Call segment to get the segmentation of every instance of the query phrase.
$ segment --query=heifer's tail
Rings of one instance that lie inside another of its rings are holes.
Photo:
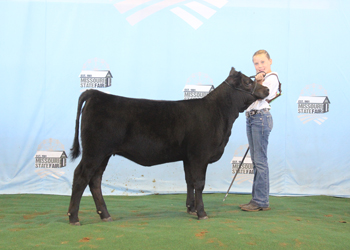
[[[76,119],[75,134],[73,143],[70,154],[72,158],[72,161],[78,157],[81,153],[80,149],[79,136],[79,125],[80,115],[82,111],[82,107],[85,101],[86,101],[92,96],[93,92],[88,90],[83,93],[80,96],[78,103],[77,114]]]

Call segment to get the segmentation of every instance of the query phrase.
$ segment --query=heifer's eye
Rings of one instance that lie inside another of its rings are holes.
[[[247,85],[252,85],[255,80],[255,76],[250,76],[252,77],[248,77],[252,80],[248,82]]]
[[[252,82],[250,81],[246,81],[244,82],[246,86],[248,86],[252,85]]]

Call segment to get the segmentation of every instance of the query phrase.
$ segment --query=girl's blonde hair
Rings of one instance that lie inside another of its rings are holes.
[[[270,56],[268,52],[265,50],[259,50],[255,52],[252,58],[253,60],[254,56],[262,54],[266,55],[266,56],[270,61]]]

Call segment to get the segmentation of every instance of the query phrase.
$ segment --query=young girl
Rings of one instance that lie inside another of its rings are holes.
[[[277,74],[271,71],[272,60],[266,50],[260,50],[253,54],[253,62],[257,73],[256,78],[257,82],[269,88],[270,92],[269,96],[262,100],[257,100],[249,106],[246,112],[246,124],[247,134],[250,150],[251,158],[253,163],[254,177],[252,191],[252,200],[247,204],[240,205],[241,209],[245,211],[263,211],[270,210],[269,203],[269,172],[267,156],[268,138],[273,126],[273,122],[270,110],[269,100],[273,99],[276,96],[279,85]]]

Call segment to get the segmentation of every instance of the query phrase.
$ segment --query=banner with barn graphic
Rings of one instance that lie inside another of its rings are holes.
[[[211,92],[225,80],[232,66],[248,76],[256,74],[251,57],[258,49],[267,49],[273,61],[271,69],[279,74],[283,95],[271,103],[274,126],[270,136],[268,151],[270,174],[271,195],[324,195],[350,197],[349,117],[347,111],[349,100],[348,58],[350,54],[350,22],[350,2],[346,0],[149,0],[46,0],[0,0],[0,74],[1,78],[0,141],[0,194],[32,193],[70,195],[74,170],[80,159],[71,162],[70,151],[73,141],[78,99],[81,93],[91,88],[121,96],[159,100],[177,100],[202,98]],[[131,195],[185,193],[186,189],[182,161],[146,168],[119,156],[113,156],[103,176],[103,193],[109,195]],[[208,166],[205,193],[226,192],[248,146],[245,124],[245,117],[242,113],[234,124],[229,142],[221,159]],[[253,167],[249,152],[230,191],[234,193],[250,193],[253,180]],[[87,188],[84,195],[91,195]]]

